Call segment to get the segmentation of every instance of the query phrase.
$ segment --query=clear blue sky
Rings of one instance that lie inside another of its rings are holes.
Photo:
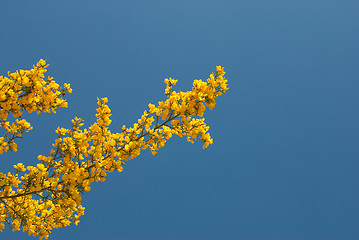
[[[69,126],[73,116],[84,117],[88,127],[95,119],[96,97],[108,97],[113,116],[112,130],[131,124],[141,115],[149,102],[154,103],[165,99],[163,79],[167,77],[179,79],[177,90],[188,91],[194,79],[206,79],[218,64],[225,67],[230,89],[224,96],[220,97],[214,110],[205,114],[215,144],[203,151],[199,142],[193,145],[178,137],[173,138],[154,158],[148,151],[127,164],[123,173],[111,173],[105,183],[95,185],[82,201],[86,209],[79,225],[53,231],[49,239],[163,240],[215,240],[219,239],[228,240],[359,240],[359,94],[359,1],[307,0],[297,1],[279,0],[213,1],[209,0],[153,1],[10,1],[0,0],[0,74],[5,75],[9,70],[28,69],[42,57],[50,64],[49,73],[59,83],[71,83],[73,94],[67,96],[70,107],[51,114],[24,116],[34,125],[34,130],[19,142],[19,153],[1,155],[1,171],[9,171],[14,163],[37,164],[36,155],[48,153],[55,136],[54,130],[59,126]],[[14,234],[7,229],[0,238],[16,240],[34,239],[21,232]]]

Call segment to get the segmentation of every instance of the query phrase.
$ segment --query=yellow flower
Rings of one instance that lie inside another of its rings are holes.
[[[91,183],[106,180],[107,173],[115,170],[122,172],[125,161],[136,158],[142,150],[149,149],[154,156],[173,135],[184,136],[191,143],[198,139],[203,140],[203,149],[212,144],[213,140],[208,132],[209,128],[202,117],[207,107],[211,110],[216,104],[215,98],[225,93],[228,89],[224,69],[217,65],[215,74],[211,74],[207,81],[194,80],[192,90],[187,92],[172,90],[178,81],[171,78],[163,80],[166,84],[165,91],[167,99],[159,102],[157,106],[149,103],[148,108],[131,127],[122,126],[122,131],[113,134],[109,129],[111,122],[111,111],[107,104],[108,98],[97,98],[96,121],[88,128],[83,129],[83,119],[76,117],[71,120],[73,126],[68,129],[58,127],[55,132],[59,135],[53,144],[49,155],[38,155],[39,164],[25,167],[22,163],[15,164],[16,173],[0,174],[0,232],[5,228],[4,222],[10,223],[13,231],[17,231],[21,228],[30,235],[37,236],[41,239],[48,237],[52,229],[67,226],[72,222],[78,225],[80,216],[84,215],[84,208],[81,204],[81,194],[91,190]],[[20,70],[13,73],[9,72],[7,77],[0,76],[0,126],[4,131],[4,135],[0,139],[0,154],[11,150],[16,152],[17,144],[13,141],[32,129],[31,125],[24,119],[19,119],[23,111],[40,113],[45,112],[54,112],[59,107],[67,107],[67,101],[61,97],[66,93],[71,93],[70,84],[65,83],[62,88],[49,76],[45,82],[44,75],[48,66],[45,60],[41,60],[30,70]],[[14,116],[14,121],[7,120],[10,113]]]

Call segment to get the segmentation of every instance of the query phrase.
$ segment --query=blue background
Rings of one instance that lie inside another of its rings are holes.
[[[127,164],[123,173],[111,173],[104,183],[94,184],[91,191],[84,196],[83,203],[86,209],[79,225],[54,230],[49,239],[93,239],[150,240],[181,239],[310,240],[359,239],[359,124],[359,30],[359,1],[341,0],[307,0],[297,1],[279,0],[199,1],[195,0],[167,1],[10,1],[0,0],[0,73],[5,76],[8,70],[29,69],[42,57],[50,64],[48,73],[59,83],[70,83],[74,93],[68,95],[69,109],[59,109],[57,114],[25,115],[35,128],[19,144],[19,153],[0,155],[1,172],[8,172],[17,161],[35,165],[37,155],[49,153],[58,126],[69,127],[73,116],[84,117],[87,128],[95,119],[96,97],[108,97],[113,116],[112,130],[120,129],[123,124],[132,125],[149,104],[165,99],[163,79],[169,77],[179,79],[177,90],[190,90],[193,79],[206,79],[218,64],[224,66],[231,90],[218,99],[215,109],[205,114],[215,144],[203,151],[199,142],[193,145],[176,136],[154,157],[147,151]],[[1,239],[35,239],[22,232],[13,233],[8,229],[0,234]]]

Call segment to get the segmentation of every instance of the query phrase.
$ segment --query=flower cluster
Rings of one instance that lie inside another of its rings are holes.
[[[170,78],[165,80],[166,87],[165,92],[167,99],[158,103],[159,105],[149,104],[148,108],[132,127],[123,126],[119,131],[114,133],[109,130],[111,111],[107,104],[108,98],[98,99],[98,106],[96,116],[97,121],[87,128],[83,128],[84,122],[82,118],[74,117],[71,129],[61,128],[56,129],[57,137],[48,156],[38,155],[39,163],[35,166],[25,166],[21,163],[14,165],[15,173],[0,173],[0,231],[4,228],[6,222],[14,232],[21,228],[31,235],[47,238],[52,229],[67,226],[72,222],[78,224],[80,216],[84,214],[84,208],[81,204],[81,195],[90,189],[93,182],[105,181],[107,174],[116,170],[121,172],[126,161],[137,157],[142,150],[149,149],[154,155],[174,135],[185,136],[190,143],[199,138],[204,142],[203,149],[214,142],[208,132],[209,128],[201,117],[207,106],[211,110],[216,104],[215,98],[228,90],[222,67],[218,66],[207,81],[195,80],[191,91],[184,92],[172,90],[177,81]],[[46,66],[44,61],[40,61],[33,71],[20,71],[16,74],[9,74],[11,80],[15,82],[27,75],[26,87],[25,80],[21,82],[16,101],[20,107],[15,104],[6,108],[16,116],[21,109],[32,111],[46,112],[57,107],[66,106],[66,102],[62,98],[65,92],[72,92],[67,84],[58,91],[58,85],[51,79],[44,83],[40,80]],[[7,133],[16,134],[28,131],[30,127],[26,121],[21,120],[12,125],[4,124]],[[11,95],[5,92],[6,100]],[[38,73],[29,75],[37,69]],[[15,149],[10,142],[10,149]],[[6,151],[7,144],[2,148]]]
[[[4,136],[0,138],[0,155],[10,150],[17,151],[17,145],[14,140],[23,136],[21,135],[32,129],[31,125],[24,119],[20,120],[23,111],[26,111],[30,113],[36,111],[38,114],[42,112],[51,112],[56,113],[55,109],[59,107],[67,107],[67,102],[62,98],[65,94],[67,92],[71,93],[72,91],[69,84],[64,84],[64,87],[60,87],[50,76],[45,81],[44,76],[48,66],[45,60],[41,59],[31,70],[19,70],[13,73],[8,72],[8,77],[0,76],[0,127],[5,130]],[[11,112],[14,119],[11,123],[9,120],[9,116]]]

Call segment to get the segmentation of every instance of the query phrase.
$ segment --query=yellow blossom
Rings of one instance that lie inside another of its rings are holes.
[[[154,156],[174,135],[186,138],[191,143],[198,139],[203,140],[203,149],[212,144],[213,140],[208,132],[209,128],[202,117],[207,107],[211,110],[216,104],[216,98],[228,90],[223,67],[217,65],[216,72],[211,74],[207,81],[194,80],[192,90],[185,92],[172,90],[178,81],[171,78],[164,79],[166,100],[158,102],[157,106],[151,103],[142,115],[130,128],[123,125],[120,131],[112,133],[109,129],[112,114],[106,98],[97,98],[96,121],[87,128],[84,128],[84,119],[77,117],[71,120],[72,127],[68,129],[60,127],[56,129],[57,136],[48,155],[39,155],[37,166],[25,166],[22,162],[14,165],[15,173],[0,173],[0,232],[5,228],[6,222],[13,231],[26,230],[29,235],[37,236],[41,239],[48,237],[52,229],[68,226],[72,222],[78,225],[80,216],[84,215],[84,208],[81,204],[81,194],[91,190],[91,183],[100,181],[104,182],[109,172],[117,171],[122,173],[126,161],[133,159],[140,155],[141,151],[149,149]],[[72,92],[69,84],[65,83],[62,88],[50,77],[44,80],[48,65],[42,58],[31,70],[20,70],[13,73],[9,72],[7,77],[0,76],[0,125],[4,130],[4,134],[0,139],[0,154],[10,151],[17,151],[15,140],[32,129],[31,124],[24,119],[20,119],[22,112],[55,113],[58,107],[67,107],[67,103],[63,96]],[[10,113],[14,118],[14,122],[9,119]]]

